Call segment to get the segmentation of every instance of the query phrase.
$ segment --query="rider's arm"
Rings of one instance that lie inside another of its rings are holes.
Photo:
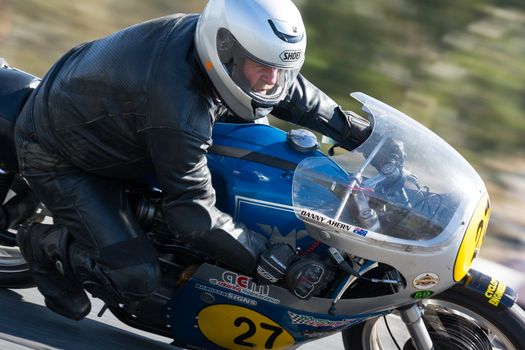
[[[256,260],[260,242],[253,242],[254,237],[241,225],[235,224],[230,216],[218,210],[215,206],[215,192],[212,186],[210,173],[207,166],[206,153],[209,141],[203,139],[188,132],[166,127],[155,127],[143,131],[147,148],[155,168],[160,187],[165,194],[163,202],[163,212],[171,231],[183,241],[214,258],[251,273],[255,268]]]
[[[300,125],[304,126],[328,136],[334,139],[342,146],[349,149],[355,148],[361,144],[370,133],[370,129],[368,121],[354,113],[348,111],[344,111],[337,103],[301,75],[298,76],[286,98],[282,101],[273,109],[272,114],[278,118]]]

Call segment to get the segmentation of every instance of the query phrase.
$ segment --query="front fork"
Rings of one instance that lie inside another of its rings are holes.
[[[416,303],[409,306],[398,309],[402,320],[405,324],[411,337],[415,347],[418,350],[430,350],[434,349],[433,344],[428,331],[423,321],[422,314],[421,305],[420,303]]]

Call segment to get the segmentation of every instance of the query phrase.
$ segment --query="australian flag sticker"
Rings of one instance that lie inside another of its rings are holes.
[[[365,236],[367,235],[368,231],[362,228],[356,227],[355,227],[353,231],[353,233],[355,233],[359,235],[364,237]]]

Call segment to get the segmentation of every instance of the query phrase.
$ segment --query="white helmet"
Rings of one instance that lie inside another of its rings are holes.
[[[303,64],[306,46],[306,33],[300,13],[294,4],[289,0],[210,0],[199,19],[195,35],[195,43],[199,59],[220,97],[234,114],[251,121],[266,116],[278,102],[284,98]]]

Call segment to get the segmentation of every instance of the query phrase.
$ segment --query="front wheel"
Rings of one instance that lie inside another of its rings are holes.
[[[516,303],[512,308],[499,311],[495,310],[488,304],[481,304],[470,289],[460,286],[456,286],[431,299],[427,299],[422,302],[424,309],[423,319],[433,341],[435,350],[456,350],[471,349],[475,350],[496,349],[509,349],[518,350],[525,349],[525,313]],[[395,349],[412,350],[414,347],[406,329],[399,316],[392,314],[385,317],[373,318],[344,331],[342,336],[345,349],[350,350],[380,350]]]

